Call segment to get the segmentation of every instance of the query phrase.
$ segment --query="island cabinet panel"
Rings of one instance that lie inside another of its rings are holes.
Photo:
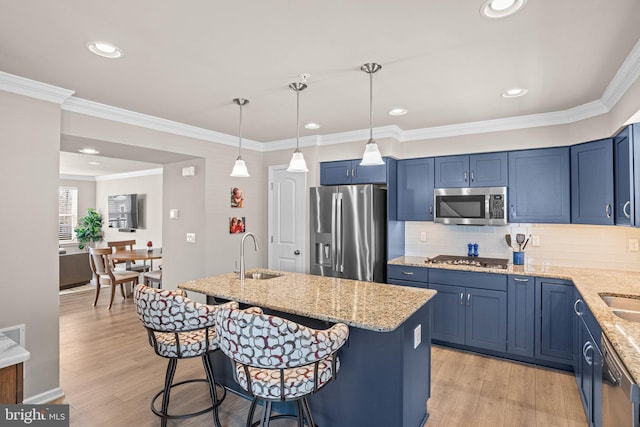
[[[614,178],[613,141],[611,138],[575,145],[570,148],[571,158],[571,222],[581,224],[613,225],[615,220],[614,205]]]
[[[397,162],[397,212],[398,220],[409,221],[433,221],[434,197],[433,193],[434,187],[434,158],[419,158],[417,159],[401,160]]]
[[[536,341],[535,346],[536,358],[569,365],[573,365],[573,320],[574,288],[570,282],[559,280],[536,278],[536,314],[535,333]]]
[[[509,276],[508,281],[507,349],[508,354],[534,358],[535,329],[535,278],[526,276]]]
[[[495,153],[485,153],[465,155],[435,157],[435,188],[482,187],[487,187],[506,186],[508,179],[508,160],[506,152],[499,152]]]
[[[0,369],[0,404],[21,404],[23,399],[23,363],[17,363],[17,364],[5,367]]]
[[[378,183],[383,184],[387,182],[387,162],[396,160],[392,159],[384,158],[385,164],[381,165],[367,166],[360,166],[361,159],[353,160],[349,160],[325,162],[320,162],[320,181],[321,185],[338,185],[361,184],[373,184]]]
[[[514,151],[508,153],[509,164],[508,169],[509,181],[508,198],[510,222],[545,223],[570,223],[570,170],[569,147],[550,148]]]
[[[430,269],[429,278],[429,288],[438,292],[434,299],[433,316],[433,339],[443,342],[499,352],[506,352],[507,324],[507,284],[505,275],[436,269]]]

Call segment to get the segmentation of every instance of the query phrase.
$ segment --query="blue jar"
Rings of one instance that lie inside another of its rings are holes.
[[[474,243],[473,246],[473,256],[476,257],[478,256],[478,249],[479,245],[476,243]]]
[[[473,255],[473,245],[472,243],[468,243],[468,252],[467,256],[470,257],[474,256]]]

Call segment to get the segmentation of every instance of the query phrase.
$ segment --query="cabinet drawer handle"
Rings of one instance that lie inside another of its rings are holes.
[[[355,168],[352,168],[351,173],[352,177],[353,177],[357,176],[355,174]]]
[[[350,169],[348,167],[346,170],[346,177],[348,178],[350,173]]]
[[[433,205],[430,205],[429,208],[429,214],[432,215],[433,215]]]
[[[471,305],[471,300],[470,302],[471,295],[469,292],[467,295],[467,307],[470,307]]]
[[[587,353],[589,350],[593,350],[593,346],[591,342],[589,341],[588,341],[584,344],[583,349],[583,356],[585,360],[585,361],[590,367],[592,364],[592,358],[587,355]]]
[[[459,304],[462,305],[464,305],[464,294],[462,291],[460,294],[460,300]]]
[[[474,182],[474,171],[471,171],[470,175],[471,181],[472,182]]]
[[[608,203],[605,208],[605,213],[607,218],[611,218],[611,207],[612,207],[610,203]]]
[[[525,279],[514,277],[513,280],[517,282],[528,282],[529,280],[530,279]]]
[[[467,182],[468,176],[468,175],[467,171],[464,171],[464,181]]]
[[[628,201],[624,204],[623,211],[623,212],[626,218],[629,219],[631,218],[630,213],[628,213],[627,209],[630,205],[630,201]]]
[[[414,273],[413,272],[403,271],[402,274],[405,275],[412,276]]]
[[[574,313],[575,311],[576,315],[581,316],[584,314],[578,310],[578,306],[581,301],[582,303],[582,300],[581,299],[577,299],[574,304]]]

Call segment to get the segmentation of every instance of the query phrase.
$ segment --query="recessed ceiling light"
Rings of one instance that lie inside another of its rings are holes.
[[[394,116],[400,116],[404,115],[408,113],[408,111],[407,109],[398,107],[399,108],[394,108],[389,111],[388,114]]]
[[[307,129],[310,129],[315,130],[313,129],[318,129],[321,127],[320,124],[314,122],[310,122],[306,124],[303,126]]]
[[[508,16],[513,14],[520,10],[525,5],[527,0],[487,0],[482,6],[480,10],[480,14],[488,18],[500,18]]]
[[[77,150],[81,153],[86,154],[96,155],[94,154],[99,154],[99,151],[93,148],[84,148]]]
[[[99,162],[91,161],[87,163],[90,165],[98,165],[102,164]]]
[[[511,88],[502,93],[502,97],[507,98],[514,98],[524,96],[528,91],[527,89],[521,88]]]
[[[104,42],[94,41],[86,44],[86,47],[93,53],[100,56],[108,58],[119,58],[123,56],[123,51],[116,46]]]

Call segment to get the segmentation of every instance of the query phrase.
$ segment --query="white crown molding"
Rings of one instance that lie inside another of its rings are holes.
[[[602,95],[601,99],[604,104],[611,110],[631,86],[636,81],[640,75],[640,41],[639,39],[633,48]]]
[[[59,177],[60,180],[66,180],[87,181],[96,181],[96,177],[94,176],[77,175],[73,175],[61,174]]]
[[[97,181],[106,181],[122,179],[137,177],[157,175],[163,175],[163,168],[155,168],[153,169],[122,173],[108,175],[96,176],[95,179]]]
[[[62,104],[62,110],[86,115],[155,130],[212,142],[232,146],[236,146],[238,142],[237,137],[219,132],[209,130],[173,121],[120,108],[107,105],[88,100],[75,97],[71,97]],[[243,138],[243,147],[261,152],[264,144],[249,140]]]
[[[0,71],[0,90],[17,94],[54,103],[61,104],[71,97],[75,91],[65,89],[55,86]]]

